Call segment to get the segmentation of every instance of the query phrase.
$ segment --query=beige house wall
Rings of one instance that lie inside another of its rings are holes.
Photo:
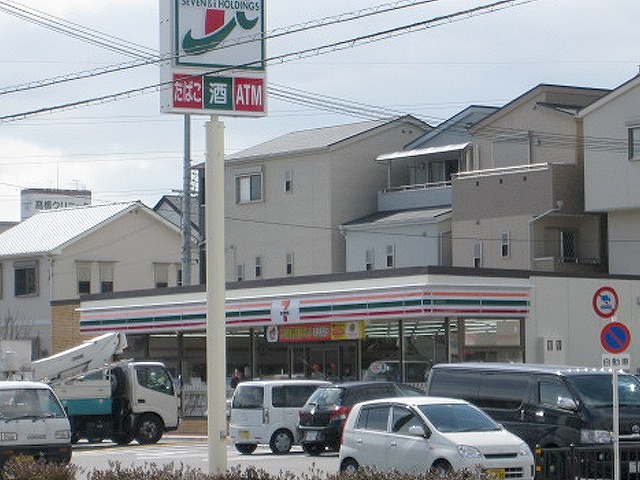
[[[390,126],[378,128],[337,145],[309,153],[300,153],[227,162],[225,169],[225,253],[227,282],[236,280],[237,264],[244,265],[244,280],[255,279],[255,259],[260,256],[262,261],[262,279],[286,277],[286,255],[292,253],[294,257],[294,276],[345,272],[345,241],[337,229],[341,223],[375,212],[377,208],[377,191],[386,186],[386,169],[375,161],[376,155],[399,149],[424,132],[412,124],[395,122]],[[235,177],[239,174],[260,171],[263,176],[263,201],[240,204],[235,203]],[[284,178],[287,171],[291,172],[292,192],[284,192]]]
[[[90,262],[92,270],[91,293],[100,293],[100,262],[113,262],[114,274],[114,291],[154,288],[154,263],[167,263],[171,265],[169,277],[169,286],[176,286],[177,272],[181,264],[181,247],[182,243],[180,233],[169,227],[143,210],[133,210],[114,221],[78,240],[65,249],[63,254],[53,259],[54,275],[52,300],[64,300],[78,297],[77,274],[77,262]],[[192,269],[192,284],[197,278],[197,264]],[[192,258],[197,258],[195,247],[192,251]]]

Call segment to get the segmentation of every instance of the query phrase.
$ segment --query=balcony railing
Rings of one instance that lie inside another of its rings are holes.
[[[559,257],[550,256],[546,257],[537,257],[532,260],[532,270],[554,272],[577,273],[592,273],[597,272],[602,268],[599,259],[591,257]]]
[[[446,187],[451,186],[451,181],[441,181],[439,182],[433,182],[417,184],[403,185],[384,189],[382,192],[386,193],[407,191],[422,190],[431,188]]]
[[[530,164],[496,168],[458,172],[458,173],[453,176],[460,179],[474,177],[481,177],[497,175],[512,174],[547,170],[549,167],[549,163],[544,163]]]

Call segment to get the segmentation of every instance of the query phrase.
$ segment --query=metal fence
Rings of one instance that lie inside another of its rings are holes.
[[[613,479],[613,445],[606,446],[573,446],[558,448],[536,448],[534,452],[536,469],[536,480],[566,480],[589,479]],[[620,480],[640,480],[640,442],[636,443],[620,443]]]

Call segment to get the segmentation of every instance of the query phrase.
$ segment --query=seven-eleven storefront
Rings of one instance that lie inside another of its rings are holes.
[[[241,368],[247,377],[274,378],[320,377],[338,381],[372,378],[387,378],[422,384],[431,364],[474,360],[521,362],[525,360],[525,322],[529,314],[531,288],[527,278],[446,275],[425,273],[390,276],[388,272],[367,272],[359,274],[316,276],[307,284],[302,278],[250,283],[248,288],[228,288],[226,294],[226,316],[227,376],[231,376],[235,368]],[[204,287],[176,288],[176,293],[138,292],[133,297],[122,293],[109,297],[99,296],[83,299],[80,310],[80,328],[83,335],[93,336],[112,331],[126,332],[131,351],[126,353],[137,358],[162,359],[180,376],[184,394],[184,416],[198,416],[204,413],[206,370],[205,355],[206,307]]]

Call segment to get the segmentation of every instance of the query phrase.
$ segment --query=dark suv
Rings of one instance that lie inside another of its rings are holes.
[[[352,406],[357,403],[368,400],[401,396],[414,396],[425,395],[424,391],[410,385],[383,381],[375,381],[371,382],[352,382],[339,384],[318,388],[309,398],[299,412],[299,418],[298,427],[301,444],[305,452],[311,455],[320,455],[327,447],[331,450],[337,451],[340,446],[342,431],[345,421]]]

